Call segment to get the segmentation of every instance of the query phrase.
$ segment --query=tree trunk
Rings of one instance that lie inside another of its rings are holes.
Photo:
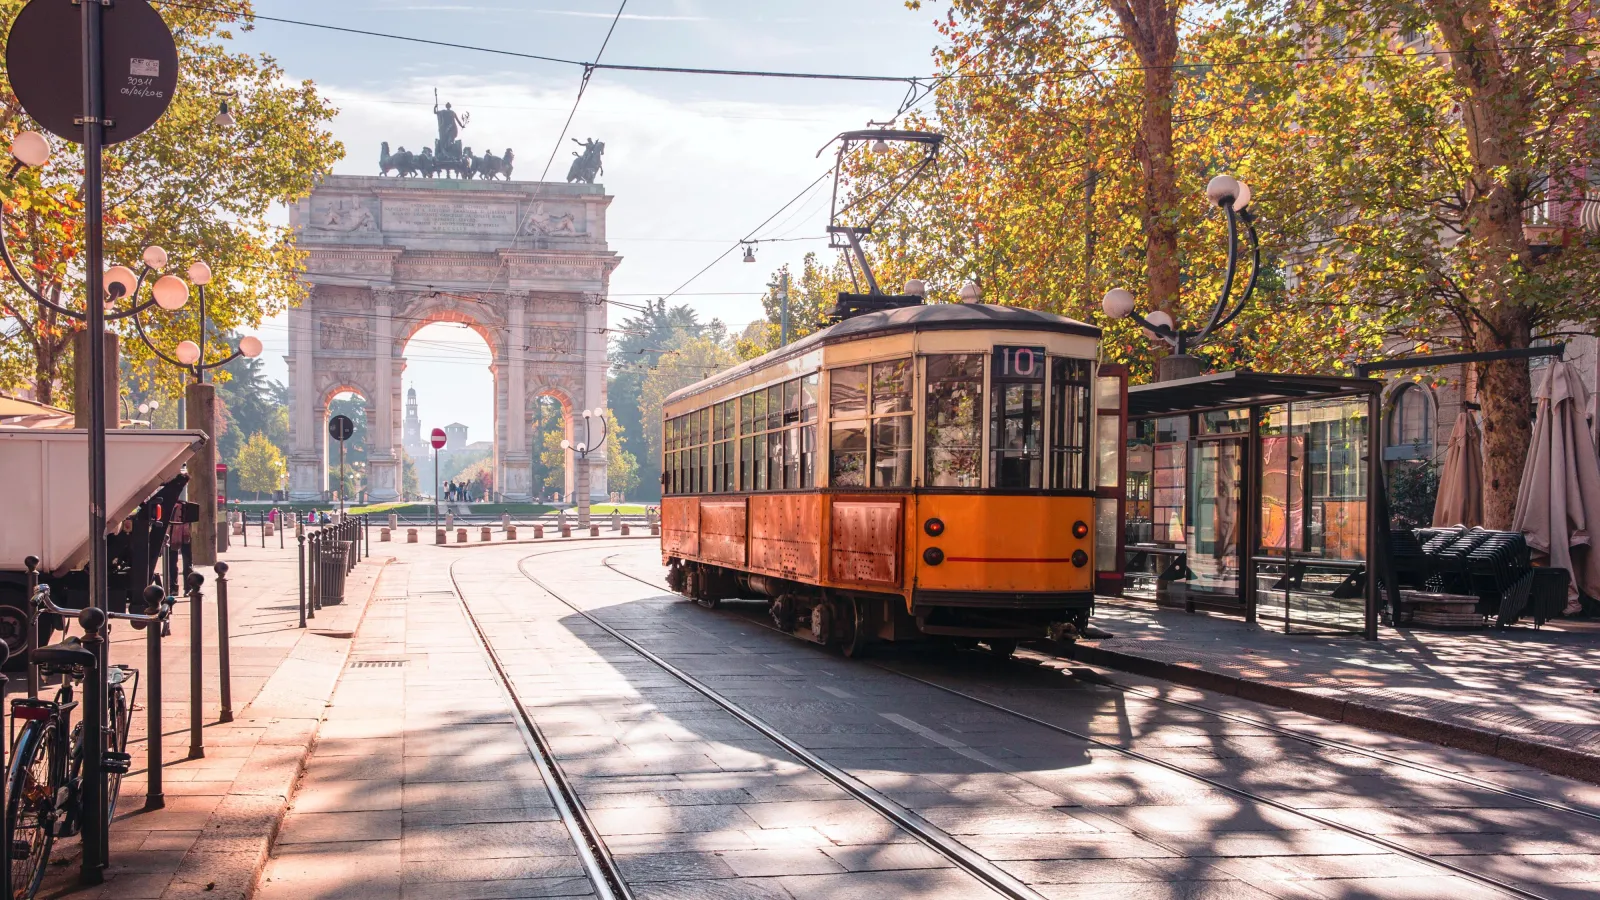
[[[1449,62],[1454,80],[1461,90],[1460,105],[1472,167],[1471,199],[1463,215],[1465,238],[1479,262],[1474,277],[1476,316],[1467,335],[1474,350],[1487,351],[1528,347],[1532,339],[1532,315],[1515,288],[1532,258],[1522,221],[1534,168],[1529,145],[1531,90],[1527,78],[1500,53],[1504,36],[1493,8],[1480,0],[1430,0],[1430,13],[1451,55]],[[1531,437],[1532,391],[1526,359],[1480,364],[1479,390],[1484,420],[1484,514],[1486,527],[1506,530],[1512,524],[1522,472]]]
[[[1174,67],[1178,49],[1177,18],[1180,0],[1108,0],[1122,27],[1123,37],[1134,50],[1144,70],[1141,91],[1141,118],[1136,146],[1143,177],[1144,205],[1141,218],[1146,237],[1147,301],[1150,308],[1166,312],[1178,321],[1180,273],[1177,218],[1178,200],[1172,118]]]

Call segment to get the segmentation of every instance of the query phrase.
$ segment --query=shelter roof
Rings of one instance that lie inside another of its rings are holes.
[[[1382,392],[1383,382],[1378,379],[1258,372],[1242,369],[1128,388],[1128,416],[1136,419],[1232,407],[1278,403],[1306,398]]]

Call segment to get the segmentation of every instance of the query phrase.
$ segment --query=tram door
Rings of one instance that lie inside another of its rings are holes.
[[[1244,502],[1246,483],[1247,438],[1231,436],[1198,439],[1190,441],[1188,505],[1187,563],[1193,575],[1187,586],[1188,593],[1202,595],[1208,601],[1243,603],[1242,569],[1245,544]]]
[[[1096,574],[1095,593],[1119,597],[1123,591],[1125,560],[1124,546],[1127,463],[1127,366],[1119,364],[1102,364],[1098,369],[1095,392],[1096,420],[1096,453],[1095,562]]]

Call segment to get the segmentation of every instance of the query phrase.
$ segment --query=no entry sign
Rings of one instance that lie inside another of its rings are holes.
[[[431,433],[430,440],[431,446],[436,450],[442,449],[446,446],[447,440],[447,436],[445,432],[442,428],[434,428]]]
[[[120,0],[101,9],[103,50],[101,60],[105,125],[104,142],[110,144],[128,140],[150,128],[167,111],[178,83],[178,56],[173,35],[159,14],[144,0]],[[84,115],[81,6],[71,0],[32,0],[17,15],[7,39],[6,62],[10,84],[24,110],[46,130],[69,141],[82,142],[83,125],[75,120]]]

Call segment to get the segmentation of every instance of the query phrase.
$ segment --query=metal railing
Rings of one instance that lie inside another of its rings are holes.
[[[309,532],[300,530],[296,537],[299,544],[300,627],[306,627],[308,620],[315,618],[316,612],[326,606],[343,603],[346,576],[360,559],[370,555],[370,517],[364,515],[347,515],[338,521]]]

